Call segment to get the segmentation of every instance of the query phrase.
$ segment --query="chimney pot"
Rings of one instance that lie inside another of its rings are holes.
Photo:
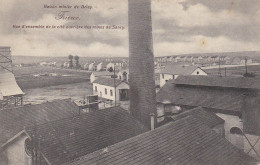
[[[154,130],[155,128],[155,114],[154,113],[150,113],[151,123],[151,130]]]

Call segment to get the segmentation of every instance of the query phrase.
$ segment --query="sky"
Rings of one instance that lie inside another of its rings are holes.
[[[68,56],[69,54],[76,55],[83,57],[116,57],[120,56],[124,57],[128,56],[128,0],[7,0],[0,0],[0,46],[11,46],[12,50],[12,55],[41,56]],[[152,0],[152,19],[154,56],[163,56],[193,53],[220,52],[255,51],[260,51],[260,0],[252,0],[248,1],[242,0],[219,0],[215,1],[203,0]],[[123,27],[126,29],[56,29],[35,29],[13,28],[13,25],[42,25],[67,26],[74,25],[84,26],[86,25],[91,26],[98,25],[100,26],[115,25]],[[73,5],[71,6],[80,5],[91,6],[93,9],[62,9],[44,8],[44,5]],[[61,11],[69,11],[66,15],[75,17],[79,17],[80,20],[55,20]]]

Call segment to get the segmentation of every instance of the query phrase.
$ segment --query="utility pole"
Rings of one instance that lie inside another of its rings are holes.
[[[115,107],[116,105],[116,82],[115,78],[116,80],[115,69],[115,64],[113,69],[113,67],[111,67],[107,70],[110,72],[114,71],[112,72],[114,73],[112,77],[114,80],[114,86],[115,96],[114,94],[115,98]]]
[[[218,55],[219,61],[219,76],[221,76],[221,72],[220,63],[220,57]]]
[[[114,80],[114,84],[115,98],[115,107],[116,105],[116,92],[117,94],[116,89],[116,82],[115,77],[116,79],[115,70],[115,65],[113,71],[114,69],[114,77],[113,75]]]

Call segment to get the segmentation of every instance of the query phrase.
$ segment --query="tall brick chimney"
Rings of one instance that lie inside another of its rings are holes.
[[[149,128],[151,128],[151,122],[150,115],[151,113],[155,114],[155,118],[157,116],[156,107],[154,71],[154,64],[153,45],[152,32],[151,9],[151,0],[128,0],[128,17],[129,39],[129,67],[130,99],[130,110],[132,115],[144,124]]]

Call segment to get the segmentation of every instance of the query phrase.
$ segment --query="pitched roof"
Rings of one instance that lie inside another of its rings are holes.
[[[169,80],[159,91],[156,96],[157,102],[158,102],[162,103],[167,102],[178,105],[184,105],[196,107],[200,106],[206,108],[225,110],[228,111],[241,112],[243,108],[243,95],[244,93],[238,90],[227,90],[223,89],[207,88],[208,87],[202,88],[191,86],[179,86],[173,83],[175,81],[173,80]],[[197,76],[200,77],[202,76]]]
[[[190,75],[199,67],[193,66],[184,66],[173,64],[167,64],[165,67],[160,73],[166,74],[179,75]]]
[[[216,87],[232,88],[249,89],[260,89],[260,78],[255,78],[257,77],[252,78],[246,77],[229,77],[209,76],[180,76],[172,83],[180,85],[201,86]]]
[[[35,124],[40,124],[51,121],[56,120],[70,116],[74,116],[78,114],[78,106],[70,99],[65,99],[63,100],[56,100],[52,102],[48,102],[40,104],[34,105],[25,105],[21,107],[6,109],[0,111],[0,148],[10,139],[20,132],[25,128],[23,127],[31,126]]]
[[[177,165],[196,164],[248,164],[255,161],[254,159],[244,153],[243,151],[236,148],[224,138],[223,138],[218,135],[211,129],[197,119],[191,116],[189,116],[168,124],[151,131],[145,133],[124,141],[79,158],[76,162],[67,163],[71,165],[88,164],[129,164],[141,165],[144,164],[179,164]]]
[[[98,77],[101,76],[110,76],[114,75],[114,73],[106,71],[99,71],[101,72],[95,71],[97,72],[93,72],[91,73]]]
[[[94,83],[95,83],[106,86],[114,87],[114,79],[112,78],[100,77],[93,82]],[[115,85],[118,86],[119,85],[123,82],[129,84],[127,82],[119,80],[120,79],[115,79]]]
[[[24,93],[23,92],[17,84],[14,76],[13,73],[6,71],[4,71],[0,70],[0,95],[5,96],[6,96],[23,95]]]
[[[174,120],[178,120],[188,116],[192,116],[201,121],[205,124],[210,128],[212,128],[219,125],[224,123],[226,121],[216,115],[215,113],[211,112],[209,112],[205,110],[201,107],[198,107],[191,110],[188,110],[177,115],[172,116],[173,121]]]
[[[51,164],[61,164],[65,162],[71,161],[77,158],[114,144],[148,131],[144,126],[123,109],[119,107],[112,107],[114,108],[109,108],[92,112],[78,116],[51,122],[41,125],[37,126],[37,136],[40,137],[40,151],[48,161]],[[31,136],[35,135],[33,130],[33,126],[32,128],[27,128],[26,132]]]
[[[247,133],[260,136],[260,119],[259,121],[260,113],[260,90],[250,90],[246,89],[238,90],[236,87],[235,89],[222,87],[223,88],[217,88],[208,86],[184,85],[179,84],[175,84],[175,80],[169,80],[160,90],[157,94],[156,98],[158,103],[165,103],[165,102],[177,105],[196,107],[200,106],[204,108],[212,110],[216,112],[237,115],[242,115],[244,128],[244,132]],[[205,78],[206,76],[203,77],[199,76],[197,77]],[[221,85],[225,87],[225,84]]]

